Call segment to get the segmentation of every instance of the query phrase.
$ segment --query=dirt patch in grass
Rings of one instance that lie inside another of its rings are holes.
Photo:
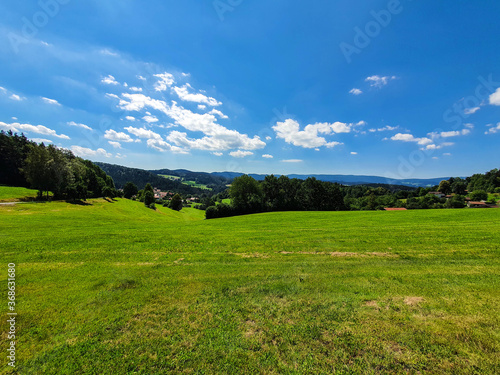
[[[364,306],[374,307],[378,308],[379,307],[377,301],[373,300],[369,301],[366,301],[364,304]]]
[[[423,297],[405,297],[404,302],[406,305],[411,306],[415,306],[425,301]]]

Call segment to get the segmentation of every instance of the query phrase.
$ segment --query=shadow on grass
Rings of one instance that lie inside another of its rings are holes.
[[[66,203],[73,204],[73,205],[88,206],[92,206],[92,204],[88,202],[80,200],[66,200]]]
[[[114,203],[118,201],[117,200],[113,198],[110,198],[104,197],[104,200],[110,203]]]

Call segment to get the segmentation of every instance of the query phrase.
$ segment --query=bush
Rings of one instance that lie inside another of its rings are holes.
[[[475,190],[477,191],[473,191],[470,195],[470,199],[474,201],[478,201],[487,200],[488,198],[488,194],[483,190]]]
[[[500,187],[496,187],[494,190],[494,193],[500,194]]]
[[[217,208],[216,206],[211,206],[207,208],[205,212],[206,212],[205,217],[207,219],[211,219],[216,218],[218,217],[218,213]]]

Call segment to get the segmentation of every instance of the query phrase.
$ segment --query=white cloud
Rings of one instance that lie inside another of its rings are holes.
[[[237,158],[242,158],[253,155],[253,152],[249,151],[236,150],[238,151],[229,152],[230,156]]]
[[[114,76],[110,75],[106,76],[108,77],[104,77],[101,79],[101,83],[107,84],[110,85],[119,85],[119,84],[118,80],[117,82]]]
[[[206,110],[207,106],[202,104],[199,104],[198,107],[199,110]]]
[[[454,145],[454,143],[452,142],[445,142],[439,145],[433,144],[429,144],[425,146],[422,150],[436,150],[441,149],[444,147],[449,147]]]
[[[129,90],[135,92],[142,92],[143,90],[142,88],[138,87],[130,87]]]
[[[137,119],[135,117],[131,116],[126,116],[125,118],[129,121],[134,121]]]
[[[357,155],[359,153],[356,152],[352,152],[349,154],[353,155]]]
[[[277,122],[273,129],[276,133],[278,138],[284,139],[286,143],[305,148],[315,148],[324,146],[329,147],[333,147],[340,144],[339,142],[329,142],[318,134],[349,133],[351,130],[352,124],[347,124],[339,122],[331,123],[319,123],[307,125],[301,132],[299,123],[292,119],[288,119],[283,122]]]
[[[112,141],[108,141],[109,144],[115,148],[120,149],[122,148],[120,143],[118,142]]]
[[[397,78],[396,76],[381,76],[376,75],[365,78],[365,81],[370,83],[370,86],[380,88],[388,84],[388,82]]]
[[[489,98],[489,102],[491,105],[500,106],[500,88],[498,88]]]
[[[464,114],[466,115],[470,115],[475,113],[480,110],[480,107],[473,107],[471,108],[467,108],[464,110]]]
[[[271,136],[267,136],[264,138],[268,141],[272,139],[272,137]]]
[[[350,90],[349,93],[355,95],[359,95],[363,93],[363,91],[357,88],[354,88]]]
[[[155,123],[159,121],[157,117],[150,115],[148,115],[143,117],[143,120],[149,123]]]
[[[468,124],[464,124],[465,127],[469,129],[474,129],[474,124],[470,123],[466,123]]]
[[[228,116],[226,115],[222,112],[216,109],[212,109],[209,113],[209,114],[216,115],[223,119],[228,119]]]
[[[148,139],[147,142],[148,147],[152,148],[158,151],[163,152],[170,151],[176,153],[185,154],[189,153],[186,150],[172,145],[166,142],[162,139],[161,138],[159,139]]]
[[[25,98],[20,97],[19,95],[13,94],[9,97],[9,98],[16,101],[21,101],[25,99]]]
[[[131,94],[125,93],[121,95],[124,99],[116,97],[119,101],[118,105],[121,109],[138,111],[147,108],[153,108],[163,113],[171,118],[175,121],[175,125],[179,125],[192,132],[201,132],[205,134],[205,137],[198,139],[188,139],[186,133],[176,132],[172,132],[166,139],[180,147],[187,147],[210,151],[223,151],[231,149],[236,149],[253,150],[265,147],[267,145],[257,136],[251,138],[247,135],[228,129],[217,123],[217,119],[212,113],[199,114],[186,109],[174,102],[170,106],[164,101],[153,99],[142,94]],[[113,94],[108,94],[109,97],[114,97]]]
[[[142,128],[126,127],[125,130],[126,130],[130,133],[140,138],[149,139],[162,140],[162,137],[158,134],[150,130]]]
[[[112,141],[123,142],[129,143],[134,141],[128,134],[121,132],[115,132],[117,131],[110,129],[112,130],[106,130],[105,133],[104,138],[105,138]]]
[[[0,86],[0,91],[2,91],[4,93],[8,92],[7,91],[5,88]]]
[[[415,138],[412,134],[408,134],[398,133],[389,139],[396,141],[411,142],[415,142],[419,144],[420,145],[425,145],[433,142],[432,141],[432,140],[428,138]]]
[[[88,126],[84,124],[73,122],[75,121],[70,121],[72,122],[68,122],[66,123],[70,126],[78,127],[84,129],[92,131],[91,130],[93,129]]]
[[[443,153],[443,156],[450,156],[453,154],[449,153]]]
[[[140,75],[137,75],[137,78],[143,81],[146,81],[146,78]]]
[[[223,156],[223,153],[221,152],[212,152],[213,155],[218,156],[218,157]]]
[[[471,133],[471,128],[470,126],[466,128],[459,131],[455,131],[437,132],[428,133],[428,136],[432,138],[433,139],[443,138],[447,138],[467,135]]]
[[[14,132],[30,132],[49,136],[53,136],[62,139],[71,139],[66,135],[62,134],[60,135],[54,130],[41,125],[36,125],[15,123],[9,124],[0,121],[0,130],[11,130]]]
[[[273,155],[267,154],[263,154],[262,156],[263,158],[272,159],[273,157]]]
[[[155,90],[160,92],[165,91],[175,82],[173,75],[169,73],[166,72],[162,74],[155,74],[154,76],[158,78],[160,78],[159,79],[155,85]]]
[[[53,143],[53,141],[47,139],[39,138],[30,138],[30,140],[35,142],[38,143],[42,143],[46,144],[47,143]]]
[[[53,105],[61,106],[61,105],[57,100],[44,97],[41,98],[45,103]]]
[[[82,157],[103,156],[103,157],[110,158],[112,155],[105,150],[101,148],[94,150],[87,148],[79,146],[74,145],[70,147],[71,151],[76,155]]]
[[[290,163],[300,163],[304,161],[300,159],[287,159],[285,160],[281,160],[281,162]]]
[[[118,152],[115,156],[115,158],[120,159],[126,158],[126,155],[123,155],[119,153]]]
[[[111,51],[108,49],[104,49],[100,50],[100,53],[104,55],[117,57],[118,55],[119,57],[119,54]]]
[[[206,104],[210,106],[220,106],[222,103],[211,97],[207,97],[207,96],[201,93],[190,93],[188,90],[193,88],[188,84],[181,87],[174,87],[173,89],[180,99],[185,101]]]
[[[367,131],[374,133],[372,132],[376,132],[391,131],[396,130],[400,127],[398,126],[393,127],[391,126],[385,126],[385,127],[374,129],[370,129]]]
[[[486,134],[495,134],[500,132],[500,123],[499,123],[495,126],[493,126],[488,129],[489,130],[484,133]]]

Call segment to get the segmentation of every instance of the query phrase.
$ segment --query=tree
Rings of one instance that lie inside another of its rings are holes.
[[[452,193],[462,195],[466,195],[467,185],[466,181],[460,178],[455,178],[451,184],[451,187]]]
[[[182,199],[180,195],[177,192],[172,198],[168,207],[174,210],[179,211],[182,209],[183,205]]]
[[[449,195],[451,192],[452,191],[450,182],[447,180],[442,180],[439,185],[438,190],[440,192],[446,195]]]
[[[243,175],[234,179],[231,185],[230,191],[231,203],[235,210],[241,213],[252,213],[261,211],[263,207],[263,193],[260,184],[253,178],[247,175]]]
[[[31,146],[31,147],[23,166],[22,171],[32,188],[37,189],[39,198],[43,197],[43,192],[47,192],[47,197],[48,199],[48,194],[51,189],[50,172],[46,167],[50,157],[47,149],[43,143],[39,146]]]
[[[154,205],[155,201],[154,194],[153,192],[149,190],[145,190],[144,195],[144,202],[145,206],[152,208],[153,208],[152,205]]]
[[[473,191],[470,195],[470,199],[474,201],[480,201],[485,200],[485,202],[488,198],[488,195],[486,191],[482,190],[475,190],[477,191]]]
[[[447,208],[464,208],[465,206],[465,196],[461,195],[454,195],[454,196],[447,200],[446,205]]]
[[[132,182],[127,182],[124,186],[123,190],[124,196],[124,198],[130,199],[132,196],[137,195],[138,191],[138,187]]]

